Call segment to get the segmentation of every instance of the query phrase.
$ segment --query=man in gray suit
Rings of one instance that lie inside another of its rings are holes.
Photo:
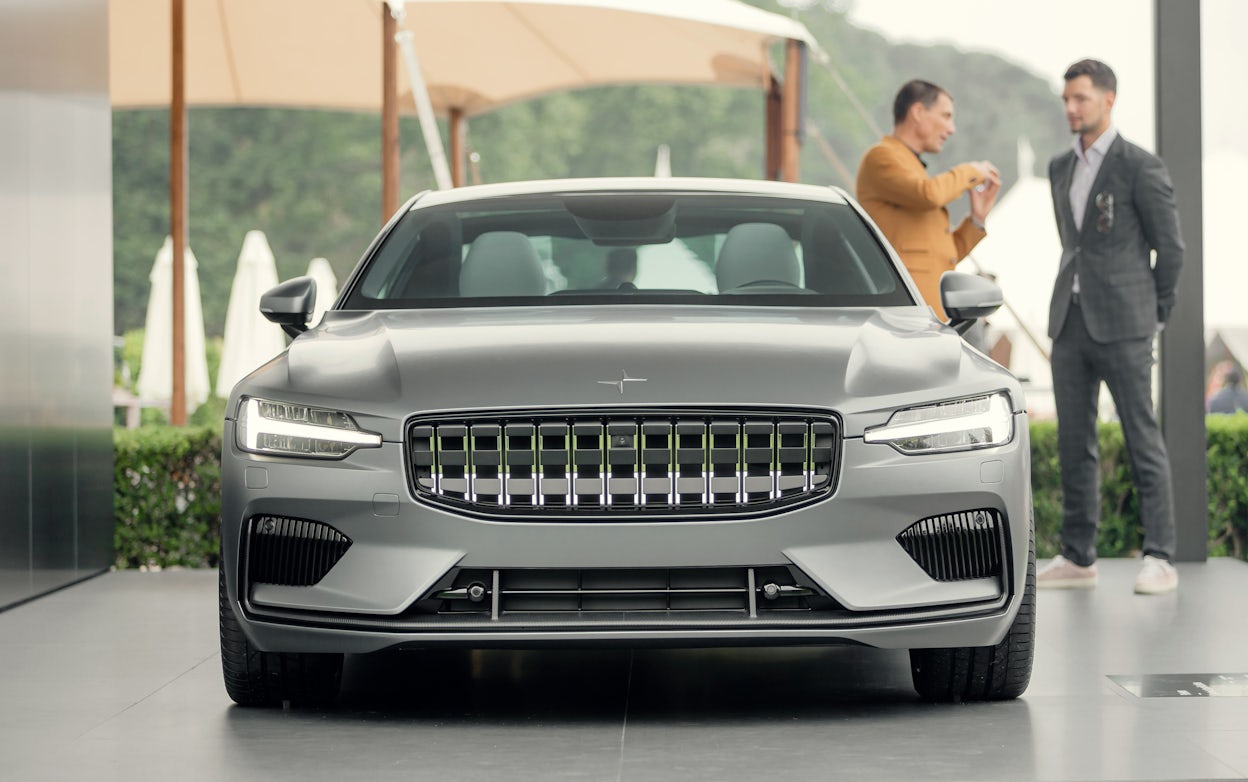
[[[1057,223],[1063,250],[1050,307],[1049,336],[1053,339],[1052,358],[1063,503],[1062,552],[1037,574],[1038,587],[1093,587],[1097,581],[1096,546],[1100,512],[1099,476],[1096,421],[1100,382],[1105,381],[1114,401],[1128,451],[1144,529],[1144,565],[1135,583],[1136,593],[1155,594],[1174,591],[1179,578],[1171,562],[1175,537],[1170,465],[1152,402],[1153,341],[1172,311],[1184,249],[1170,177],[1161,159],[1120,137],[1110,118],[1116,94],[1116,76],[1106,63],[1083,59],[1066,70],[1063,98],[1067,119],[1075,138],[1071,149],[1050,161],[1049,174]]]

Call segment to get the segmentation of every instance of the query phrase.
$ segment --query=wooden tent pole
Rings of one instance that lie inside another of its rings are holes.
[[[466,184],[465,171],[465,145],[466,121],[462,109],[452,108],[449,113],[450,162],[453,187],[462,187]]]
[[[382,47],[383,54],[382,63],[383,74],[382,85],[382,174],[381,223],[385,224],[399,207],[399,130],[397,96],[397,61],[395,36],[397,32],[397,22],[388,4],[382,4]]]
[[[765,130],[764,151],[764,178],[768,180],[780,180],[780,148],[782,92],[778,81],[772,74],[767,80],[768,87],[766,91],[764,101],[765,119],[764,126]]]
[[[780,179],[787,182],[797,182],[801,135],[800,120],[801,83],[802,73],[801,63],[802,55],[802,45],[800,41],[790,39],[786,43],[785,78],[783,86],[780,152]]]
[[[172,71],[171,75],[172,89],[170,111],[170,219],[173,255],[172,264],[172,384],[170,407],[170,424],[183,427],[187,422],[185,378],[185,260],[187,241],[187,150],[185,84],[185,0],[171,0],[172,20],[171,57]]]

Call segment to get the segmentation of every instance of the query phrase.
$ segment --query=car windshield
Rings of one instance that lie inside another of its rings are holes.
[[[617,193],[572,193],[494,198],[413,209],[401,218],[350,282],[344,310],[480,306],[643,303],[738,304],[777,306],[881,306],[914,304],[889,256],[857,213],[848,204],[757,195],[652,191]]]

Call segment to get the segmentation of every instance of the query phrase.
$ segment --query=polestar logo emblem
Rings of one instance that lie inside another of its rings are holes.
[[[595,382],[599,384],[611,386],[618,388],[620,394],[624,394],[624,387],[626,383],[633,382],[647,382],[646,378],[633,378],[628,376],[626,371],[622,371],[622,377],[618,380],[599,380]]]

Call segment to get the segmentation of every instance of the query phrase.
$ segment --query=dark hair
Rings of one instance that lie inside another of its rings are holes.
[[[905,83],[898,92],[895,98],[893,109],[894,123],[900,125],[904,120],[911,107],[916,103],[920,103],[926,108],[930,108],[942,94],[948,96],[948,92],[939,86],[924,80],[914,79]]]
[[[1114,72],[1106,63],[1093,59],[1083,59],[1071,65],[1064,74],[1064,78],[1067,82],[1080,76],[1089,76],[1094,86],[1100,89],[1116,93],[1117,80]]]
[[[1228,369],[1224,377],[1225,385],[1233,387],[1239,385],[1243,379],[1242,373],[1238,367],[1234,366]]]

